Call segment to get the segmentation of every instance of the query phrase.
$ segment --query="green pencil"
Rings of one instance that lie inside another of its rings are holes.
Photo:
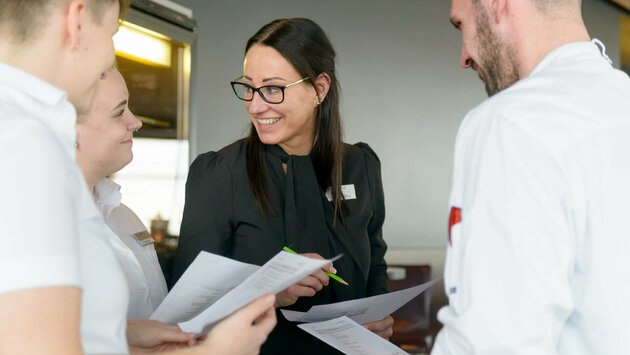
[[[331,278],[345,285],[349,285],[348,283],[338,276],[334,274],[321,270],[323,271]],[[294,254],[298,254],[298,253],[285,246],[283,249],[285,251]]]

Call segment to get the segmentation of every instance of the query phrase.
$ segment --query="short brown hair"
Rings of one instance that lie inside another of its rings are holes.
[[[13,42],[18,44],[26,42],[37,34],[41,27],[45,25],[54,6],[70,0],[30,0],[26,1],[10,0],[0,0],[0,26],[2,26],[4,31],[8,32],[9,37]],[[120,10],[121,19],[129,6],[130,0],[88,0],[84,0],[87,8],[95,19],[99,24],[104,15],[106,9],[116,1],[118,1]]]
[[[89,10],[92,14],[95,20],[99,22],[101,21],[107,8],[116,0],[84,0]],[[119,4],[119,18],[123,19],[130,4],[130,0],[117,0]]]
[[[539,12],[545,12],[551,10],[555,8],[559,8],[563,9],[567,6],[576,6],[579,8],[581,8],[583,0],[530,0],[535,4]],[[477,5],[480,4],[480,0],[472,0],[473,4]]]

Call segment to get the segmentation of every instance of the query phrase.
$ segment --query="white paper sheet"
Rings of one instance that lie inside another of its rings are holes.
[[[190,319],[196,316],[209,306],[245,280],[249,276],[258,270],[260,266],[240,262],[218,255],[202,251],[198,255],[155,311],[149,318],[173,325]]]
[[[398,355],[407,354],[406,352],[355,322],[345,316],[322,322],[300,324],[298,327],[337,349],[345,354],[354,355]]]
[[[200,333],[208,331],[219,321],[264,294],[269,293],[275,294],[280,292],[317,270],[339,258],[341,255],[329,260],[314,259],[281,251],[242,282],[191,320],[177,323],[183,331]],[[205,277],[212,277],[218,271],[214,269],[213,273],[207,273]]]
[[[365,298],[311,307],[307,313],[302,312],[282,310],[283,315],[288,321],[303,322],[319,322],[345,316],[360,324],[373,321],[381,320],[392,313],[435,284],[441,277],[423,284],[402,290]]]

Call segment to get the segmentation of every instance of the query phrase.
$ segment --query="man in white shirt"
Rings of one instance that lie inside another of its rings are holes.
[[[113,65],[114,58],[112,36],[117,30],[121,3],[117,1],[78,0],[41,2],[1,0],[0,5],[0,97],[0,197],[0,219],[2,247],[0,251],[0,267],[3,271],[0,286],[0,352],[32,354],[53,353],[73,354],[82,352],[127,353],[125,334],[126,284],[115,258],[104,237],[99,211],[95,208],[81,174],[74,161],[75,121],[77,113],[89,110],[98,80],[102,72]]]
[[[581,0],[452,0],[451,21],[463,34],[461,66],[474,69],[485,83],[490,97],[466,116],[457,135],[453,184],[450,202],[449,240],[445,270],[445,288],[450,304],[439,311],[438,318],[444,325],[436,340],[432,354],[628,354],[630,346],[630,239],[626,218],[630,196],[630,80],[626,74],[613,68],[600,41],[590,39],[582,20]]]
[[[125,332],[127,299],[128,295],[124,276],[109,243],[111,233],[94,203],[81,172],[75,163],[76,114],[90,111],[99,76],[113,65],[114,55],[112,36],[117,30],[120,11],[126,7],[126,0],[48,0],[30,1],[0,0],[0,136],[0,265],[0,354],[33,354],[128,353],[127,339],[136,347],[147,349],[163,343],[161,328],[139,332]],[[210,353],[208,347],[220,354],[254,352],[260,346],[275,323],[273,309],[274,297],[270,295],[256,301],[216,327],[201,346],[183,350],[179,353]]]

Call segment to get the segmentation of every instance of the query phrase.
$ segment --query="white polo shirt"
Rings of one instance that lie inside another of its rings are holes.
[[[612,67],[594,42],[580,42],[565,45],[549,53],[528,77],[490,98],[468,114],[462,123],[456,140],[454,176],[451,197],[450,239],[445,268],[445,288],[450,304],[439,311],[438,318],[444,325],[436,340],[432,354],[550,354],[576,355],[597,354],[630,354],[630,231],[628,224],[630,193],[630,80],[626,74]]]
[[[76,116],[74,108],[67,100],[65,92],[19,69],[0,63],[0,202],[0,271],[0,293],[52,286],[73,286],[82,288],[80,335],[83,350],[87,353],[128,353],[125,336],[127,296],[126,282],[108,241],[111,233],[93,202],[82,174],[75,162],[75,128]]]
[[[113,246],[116,251],[116,255],[123,268],[129,287],[129,306],[127,314],[128,319],[148,319],[166,296],[167,288],[164,276],[160,267],[154,245],[154,241],[150,236],[145,226],[133,211],[121,203],[120,186],[105,177],[95,185],[94,198],[107,224],[117,237],[111,240]]]

